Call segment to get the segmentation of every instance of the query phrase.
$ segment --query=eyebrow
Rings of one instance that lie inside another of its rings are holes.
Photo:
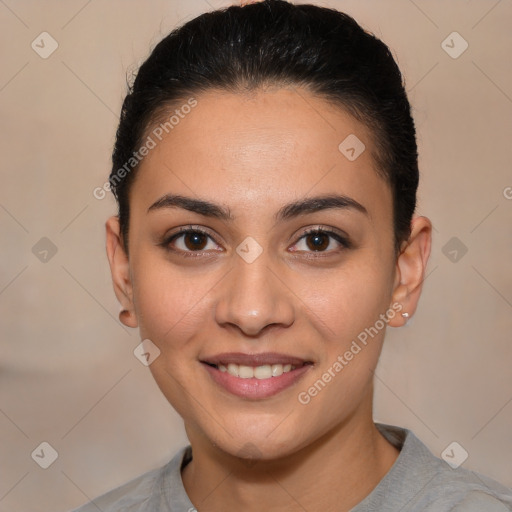
[[[304,199],[292,202],[280,208],[275,215],[276,221],[280,221],[289,220],[296,217],[328,209],[345,209],[357,211],[369,216],[367,209],[361,204],[355,200],[347,196],[334,194],[328,194]],[[180,208],[208,217],[215,218],[226,221],[234,221],[230,209],[206,200],[171,194],[166,194],[155,202],[148,208],[147,212],[163,209],[172,208]]]
[[[234,220],[229,209],[205,200],[192,198],[179,195],[166,194],[150,206],[147,211],[148,212],[161,209],[174,208],[181,208],[208,217],[217,218],[221,220]]]
[[[276,214],[276,220],[287,220],[302,215],[313,213],[319,211],[330,209],[345,209],[357,211],[369,216],[367,209],[361,204],[355,200],[345,195],[330,194],[308,198],[290,203],[282,207]]]

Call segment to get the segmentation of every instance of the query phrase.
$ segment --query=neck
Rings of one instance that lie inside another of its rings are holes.
[[[354,418],[326,434],[313,443],[289,456],[277,460],[249,462],[221,451],[203,438],[191,436],[193,460],[182,471],[183,482],[188,495],[198,510],[212,512],[223,511],[240,507],[245,512],[265,510],[271,512],[315,510],[349,511],[370,493],[393,465],[399,453],[379,432],[371,419],[362,424]]]

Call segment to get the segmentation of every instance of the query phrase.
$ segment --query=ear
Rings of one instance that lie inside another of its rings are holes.
[[[106,246],[107,252],[115,294],[123,309],[119,316],[121,322],[127,326],[137,328],[138,324],[134,309],[133,298],[133,287],[132,287],[128,257],[124,249],[120,229],[119,219],[116,215],[108,219],[106,223]]]
[[[413,219],[411,223],[411,234],[408,240],[402,244],[401,250],[397,259],[396,268],[395,280],[392,298],[392,304],[398,303],[402,305],[401,313],[408,313],[410,319],[414,314],[420,297],[427,264],[431,249],[432,225],[428,218],[419,216]],[[405,324],[407,320],[400,314],[389,320],[389,325],[393,327],[399,327]]]

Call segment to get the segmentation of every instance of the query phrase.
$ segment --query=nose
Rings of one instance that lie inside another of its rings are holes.
[[[276,269],[272,269],[264,253],[251,263],[234,254],[233,268],[220,283],[220,293],[215,312],[217,324],[225,327],[230,326],[239,330],[247,336],[255,337],[271,327],[288,327],[293,324],[295,312],[292,299],[293,295]]]

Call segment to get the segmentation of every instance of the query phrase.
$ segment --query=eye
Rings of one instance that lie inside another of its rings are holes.
[[[303,252],[332,252],[340,249],[341,248],[350,248],[350,243],[346,238],[335,232],[320,228],[314,228],[305,232],[291,250],[294,252],[302,251]]]
[[[182,228],[179,232],[172,235],[165,240],[162,245],[169,250],[177,252],[190,253],[208,251],[218,251],[219,247],[213,238],[204,230],[194,227],[188,227],[186,228]]]

